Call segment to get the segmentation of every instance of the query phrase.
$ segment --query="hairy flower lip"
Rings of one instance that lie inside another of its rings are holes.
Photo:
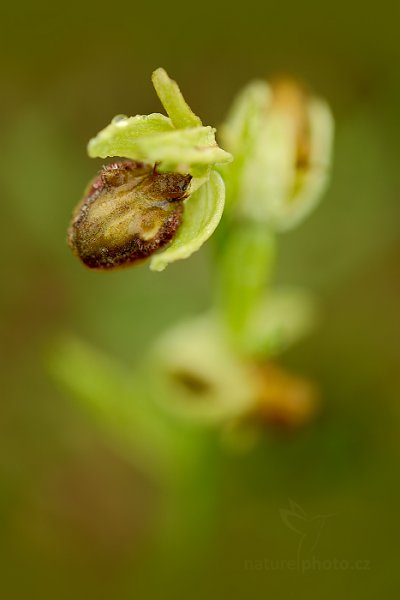
[[[72,250],[88,268],[102,270],[110,270],[141,262],[168,244],[176,234],[182,222],[183,214],[183,201],[190,193],[191,176],[172,173],[158,173],[157,165],[131,160],[123,160],[105,165],[100,172],[89,185],[83,199],[75,211],[68,233],[68,242]]]
[[[112,187],[112,177],[110,177],[113,173],[121,170],[122,169],[127,172],[131,172],[135,169],[139,170],[143,170],[146,172],[150,172],[154,167],[148,163],[147,163],[125,159],[127,160],[116,161],[102,166],[100,171],[96,177],[92,180],[88,186],[83,199],[80,204],[82,204],[86,199],[91,199],[94,194],[102,192],[106,188]]]

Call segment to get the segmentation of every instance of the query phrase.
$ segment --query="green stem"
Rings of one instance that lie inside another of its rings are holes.
[[[218,303],[223,318],[233,342],[239,351],[250,320],[254,312],[257,308],[264,294],[266,285],[270,282],[275,262],[275,235],[266,229],[265,224],[248,221],[243,223],[235,222],[226,232],[220,248],[219,267]]]

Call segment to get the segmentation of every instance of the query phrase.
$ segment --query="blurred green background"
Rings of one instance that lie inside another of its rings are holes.
[[[23,2],[3,6],[1,115],[2,279],[3,344],[0,419],[0,554],[1,596],[4,600],[41,598],[76,599],[185,598],[337,598],[340,593],[355,598],[394,597],[399,586],[400,330],[400,180],[398,144],[400,91],[398,28],[400,5],[384,0],[377,5],[360,2],[263,2],[139,3],[71,2],[57,6],[50,2]],[[117,454],[108,440],[48,375],[45,356],[54,338],[70,331],[133,366],[158,332],[182,316],[200,313],[210,303],[209,249],[156,275],[145,267],[108,274],[87,272],[72,256],[65,241],[70,213],[99,164],[86,158],[86,141],[117,113],[137,114],[161,110],[150,83],[151,70],[162,65],[176,78],[191,105],[206,123],[220,124],[235,93],[251,78],[288,74],[299,77],[331,102],[337,125],[332,185],[319,208],[299,229],[280,238],[277,281],[307,286],[321,296],[323,317],[318,331],[283,357],[284,364],[316,380],[322,391],[323,411],[317,423],[289,436],[268,432],[260,445],[249,454],[222,457],[217,518],[210,539],[197,553],[189,548],[179,552],[169,566],[151,545],[162,497],[145,476]],[[311,517],[330,513],[313,554],[324,563],[299,574],[284,562],[295,559],[300,538],[281,519],[280,510],[288,508],[292,499]],[[274,567],[256,561],[269,559]]]

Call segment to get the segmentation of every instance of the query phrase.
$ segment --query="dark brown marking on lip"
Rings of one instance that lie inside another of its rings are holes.
[[[68,242],[73,251],[87,267],[94,269],[108,270],[134,264],[147,258],[170,242],[175,235],[182,221],[183,209],[183,201],[188,195],[191,176],[174,173],[160,173],[151,165],[127,160],[106,165],[89,185],[83,199],[76,209],[68,234]]]

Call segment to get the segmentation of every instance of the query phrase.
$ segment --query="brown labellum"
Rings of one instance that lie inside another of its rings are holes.
[[[68,242],[73,251],[86,266],[95,269],[111,269],[135,263],[148,257],[169,243],[175,235],[182,221],[183,209],[183,201],[189,194],[190,175],[182,175],[175,173],[158,173],[153,165],[127,160],[105,166],[99,174],[89,185],[85,196],[75,212],[68,234]]]

